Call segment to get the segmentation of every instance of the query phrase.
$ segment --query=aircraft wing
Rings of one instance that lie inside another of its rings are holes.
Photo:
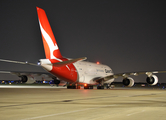
[[[47,72],[28,72],[24,71],[24,72],[15,71],[11,71],[10,74],[19,76],[24,75],[35,77],[41,77],[45,78],[46,81],[48,79],[46,78],[51,78],[55,77],[51,74]],[[1,74],[1,70],[0,72]],[[3,70],[3,72],[4,72],[4,71]]]
[[[153,74],[162,73],[166,73],[166,71],[144,71],[140,72],[131,72],[121,73],[115,74],[100,78],[94,81],[99,81],[104,80],[102,81],[107,81],[111,79],[120,77],[127,78],[129,76],[137,76],[143,74],[147,75],[149,77],[153,75]]]
[[[44,81],[42,80],[49,81],[54,79],[52,78],[56,79],[54,78],[56,77],[51,74],[47,72],[31,72],[23,71],[25,72],[21,71],[0,71],[0,75],[1,73],[4,74],[6,73],[7,74],[15,75],[21,78],[21,81],[24,83],[32,83],[36,81]]]
[[[54,79],[54,81],[59,82],[59,81],[64,82],[61,80],[57,80],[56,77],[51,74],[52,73],[47,72],[43,73],[39,72],[21,72],[17,71],[19,72],[15,71],[0,71],[0,73],[9,73],[13,75],[15,75],[21,78],[21,82],[22,81],[25,83],[31,83],[35,82],[35,81],[40,79],[41,80],[50,80]],[[86,57],[81,57],[83,58],[72,59],[65,61],[54,63],[52,63],[54,66],[59,67],[67,65],[75,62],[80,61],[87,59]],[[23,64],[36,66],[40,66],[40,64],[28,63],[27,61],[23,62],[10,60],[0,59],[0,61],[5,62],[20,64]]]

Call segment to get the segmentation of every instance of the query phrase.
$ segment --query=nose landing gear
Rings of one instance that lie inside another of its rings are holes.
[[[102,79],[97,86],[97,89],[104,89],[104,84]]]

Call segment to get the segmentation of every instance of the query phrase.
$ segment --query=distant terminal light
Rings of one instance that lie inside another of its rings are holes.
[[[96,64],[100,64],[100,62],[96,62]]]

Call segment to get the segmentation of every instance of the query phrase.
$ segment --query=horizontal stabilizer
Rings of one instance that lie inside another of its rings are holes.
[[[73,63],[79,61],[86,60],[87,58],[86,57],[82,57],[82,58],[73,59],[61,62],[52,63],[54,66],[59,67]]]
[[[4,62],[15,63],[20,64],[24,64],[37,66],[39,65],[33,63],[29,63],[26,61],[27,62],[22,62],[18,61],[8,60],[0,59],[0,61]]]

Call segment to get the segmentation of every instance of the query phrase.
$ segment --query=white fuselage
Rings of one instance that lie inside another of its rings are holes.
[[[113,72],[111,68],[107,66],[102,64],[98,64],[90,62],[85,61],[82,61],[74,63],[74,65],[77,70],[78,75],[79,79],[80,80],[77,82],[81,83],[94,84],[96,84],[96,83],[95,79],[100,78],[111,75],[113,75]],[[111,83],[115,80],[113,79],[111,79],[105,82],[106,83]]]
[[[97,84],[96,80],[100,78],[102,78],[108,76],[113,75],[113,71],[112,70],[109,66],[101,64],[92,63],[92,62],[83,61],[79,61],[74,63],[73,62],[74,68],[69,68],[69,66],[68,65],[64,65],[68,68],[67,71],[68,69],[68,74],[66,74],[66,75],[70,75],[69,74],[72,76],[71,74],[76,73],[77,75],[77,79],[74,81],[73,82],[81,83],[92,84]],[[53,68],[53,64],[51,63],[49,59],[40,59],[41,66],[46,70],[49,72],[53,70],[50,70]],[[64,78],[62,77],[60,78],[56,72],[50,72],[57,77],[62,80],[65,80],[61,78]],[[104,81],[104,83],[111,83],[115,80],[113,79],[109,79],[111,80]],[[63,73],[64,69],[58,69],[62,71],[62,73]],[[65,72],[63,75],[64,75],[65,77]]]

